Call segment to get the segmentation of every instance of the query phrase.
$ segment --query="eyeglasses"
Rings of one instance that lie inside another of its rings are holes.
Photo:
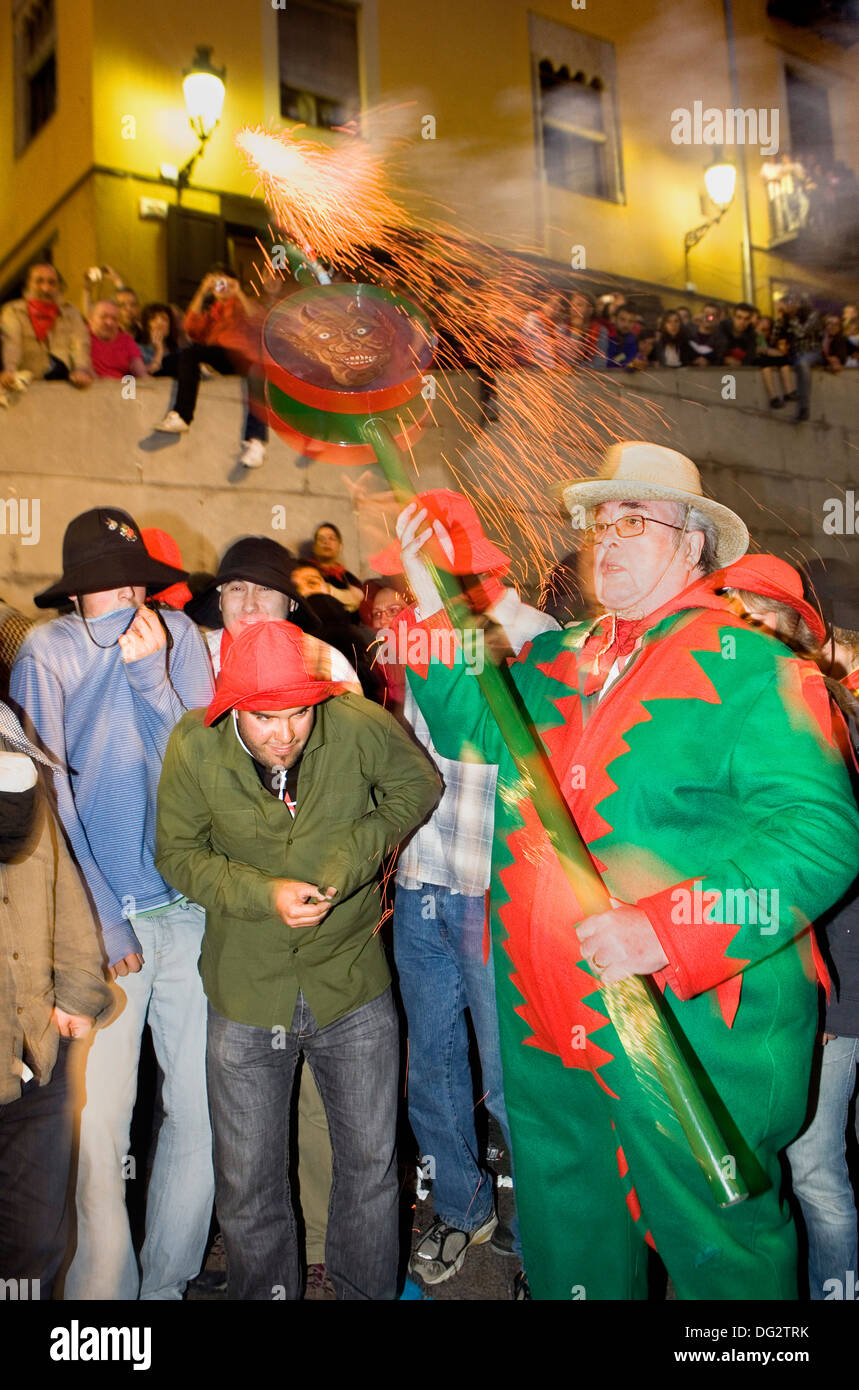
[[[371,616],[373,620],[383,619],[388,615],[395,616],[404,610],[407,605],[399,603],[382,608],[373,608],[371,611]]]
[[[665,522],[649,516],[638,514],[626,514],[611,522],[599,521],[584,529],[581,538],[582,544],[591,547],[600,542],[611,528],[616,529],[619,538],[629,538],[642,535],[646,529],[646,523],[650,522],[681,531],[685,530],[685,524],[681,526]]]

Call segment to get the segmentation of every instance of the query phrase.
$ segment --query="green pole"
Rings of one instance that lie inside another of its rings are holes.
[[[646,1068],[662,1088],[720,1207],[741,1202],[749,1193],[725,1141],[661,1011],[650,981],[635,975],[619,983],[602,986],[602,995],[610,1018],[630,1060]],[[473,672],[520,775],[523,796],[529,795],[586,917],[610,909],[610,898],[567,807],[551,775],[541,746],[522,712],[506,668],[489,663]],[[371,417],[361,426],[365,438],[373,447],[391,489],[402,506],[415,499],[415,492],[403,468],[403,458],[385,422]],[[453,625],[462,627],[461,587],[453,576],[426,561],[434,582]]]

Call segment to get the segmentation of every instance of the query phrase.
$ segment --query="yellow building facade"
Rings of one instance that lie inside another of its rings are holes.
[[[744,292],[742,178],[726,212],[684,259],[684,235],[717,214],[705,197],[704,169],[718,151],[708,143],[681,143],[683,116],[740,108],[761,118],[754,143],[723,145],[725,159],[745,166],[748,203],[747,243],[756,300],[764,310],[785,283],[838,301],[852,297],[857,279],[856,257],[812,254],[800,223],[803,193],[788,169],[805,137],[841,172],[840,209],[850,177],[859,171],[859,47],[849,26],[797,25],[768,16],[766,0],[734,0],[738,104],[733,97],[724,0],[639,0],[625,6],[603,0],[542,0],[538,10],[519,0],[367,0],[355,6],[319,0],[209,0],[205,7],[175,0],[120,6],[104,0],[0,0],[0,294],[9,297],[31,255],[48,250],[77,300],[86,267],[109,264],[145,299],[188,299],[198,269],[219,250],[244,256],[269,219],[232,138],[241,125],[286,122],[289,100],[312,119],[338,96],[325,83],[353,83],[367,134],[396,126],[397,184],[421,216],[432,199],[458,225],[501,246],[538,254],[609,284],[639,282],[672,303],[692,281],[699,295],[734,301]],[[197,147],[183,103],[181,76],[201,43],[227,72],[222,118],[183,191],[158,175],[162,165],[183,166]],[[322,139],[350,138],[325,129]]]

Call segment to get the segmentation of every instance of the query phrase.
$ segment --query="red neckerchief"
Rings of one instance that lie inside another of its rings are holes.
[[[582,657],[587,673],[582,693],[586,696],[594,694],[601,690],[615,662],[631,653],[639,638],[669,615],[689,609],[702,608],[729,611],[727,600],[715,592],[713,576],[707,575],[694,582],[655,611],[637,620],[626,620],[611,614],[604,615],[587,639],[582,650]]]
[[[45,342],[53,329],[55,323],[60,311],[59,305],[52,301],[28,299],[26,303],[29,316],[34,332],[39,342]]]
[[[324,576],[340,580],[345,580],[346,574],[346,570],[344,565],[338,563],[318,562],[317,560],[316,564]]]

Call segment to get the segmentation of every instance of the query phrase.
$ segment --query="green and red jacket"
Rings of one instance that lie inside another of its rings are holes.
[[[764,1047],[771,1060],[783,1043],[787,1063],[792,1026],[814,1010],[815,949],[810,925],[854,880],[859,860],[859,819],[843,762],[833,742],[828,696],[818,672],[768,635],[748,628],[700,583],[660,611],[618,678],[598,701],[594,665],[610,620],[540,636],[511,663],[510,672],[541,740],[563,795],[611,895],[646,911],[669,963],[655,978],[667,1005],[723,1095],[730,1092],[733,1048]],[[582,961],[574,925],[583,915],[473,677],[463,665],[435,662],[408,677],[440,753],[462,759],[468,747],[499,767],[492,895],[497,974],[504,973],[498,1008],[508,994],[520,1019],[519,1041],[557,1055],[570,1068],[590,1067],[610,1095],[619,1045],[594,980]],[[446,624],[438,614],[425,627]]]

